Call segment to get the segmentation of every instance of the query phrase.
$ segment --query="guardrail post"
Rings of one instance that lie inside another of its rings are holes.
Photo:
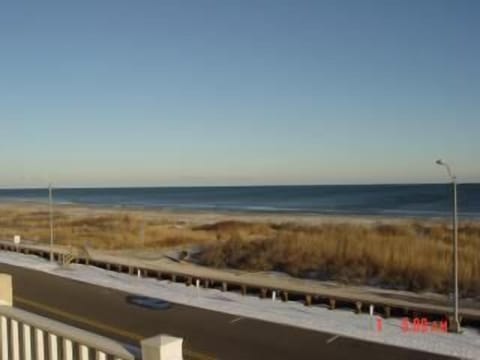
[[[329,300],[329,308],[330,310],[334,310],[336,306],[336,300],[332,298],[330,299]]]
[[[356,312],[357,314],[361,314],[362,312],[362,302],[358,301],[355,302]]]
[[[266,297],[267,295],[267,289],[265,288],[261,288],[260,291],[260,296],[262,299]]]
[[[384,316],[385,318],[389,318],[391,315],[391,310],[390,306],[385,306],[384,309]]]
[[[247,293],[247,286],[245,285],[241,285],[241,291],[242,295],[246,295]]]
[[[146,339],[141,341],[142,356],[142,360],[183,360],[182,347],[183,343],[183,339],[162,334],[151,338]]]
[[[12,306],[13,299],[12,290],[12,279],[11,275],[7,274],[0,274],[0,305],[8,306]]]
[[[305,295],[305,306],[311,306],[312,304],[312,296],[310,295]]]

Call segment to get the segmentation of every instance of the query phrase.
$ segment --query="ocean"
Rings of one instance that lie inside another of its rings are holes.
[[[396,217],[449,217],[452,209],[452,190],[450,184],[418,184],[416,185],[341,185],[297,186],[253,186],[231,187],[176,187],[124,188],[80,188],[70,189],[66,188],[54,189],[54,199],[56,203],[141,208],[156,208],[177,210],[267,213],[289,213],[343,215],[366,215]],[[459,184],[458,189],[458,205],[460,217],[467,218],[480,219],[480,184]],[[44,189],[2,189],[0,193],[0,202],[22,201],[48,201],[48,191]]]

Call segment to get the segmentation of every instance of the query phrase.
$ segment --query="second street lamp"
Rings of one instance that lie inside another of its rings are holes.
[[[462,331],[461,330],[458,312],[459,306],[459,298],[458,275],[458,225],[457,202],[457,183],[455,174],[452,172],[451,168],[447,163],[442,160],[437,160],[436,163],[437,164],[445,167],[452,183],[453,193],[453,220],[452,218],[453,226],[453,272],[454,294],[454,314],[453,319],[450,323],[450,331],[458,333]]]

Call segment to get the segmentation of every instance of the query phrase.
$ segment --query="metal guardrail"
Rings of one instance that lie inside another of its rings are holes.
[[[307,306],[318,304],[327,305],[331,310],[344,305],[353,308],[358,314],[371,305],[382,311],[385,318],[392,315],[413,316],[422,315],[434,317],[448,318],[451,313],[451,307],[443,305],[394,299],[390,297],[381,297],[364,294],[346,295],[332,289],[321,289],[305,288],[305,286],[282,286],[269,284],[268,281],[252,281],[248,279],[240,279],[233,276],[206,275],[202,276],[196,273],[179,269],[173,270],[156,267],[145,264],[139,264],[121,259],[110,260],[98,259],[77,254],[73,262],[94,266],[108,270],[142,276],[168,280],[175,282],[183,282],[187,285],[195,285],[207,288],[218,287],[223,291],[240,291],[242,295],[251,294],[257,294],[261,297],[276,296],[280,297],[283,301],[292,300],[302,301]],[[47,259],[49,258],[49,252],[43,246],[26,244],[17,245],[4,241],[0,241],[0,250],[4,250],[28,254],[34,254]],[[480,309],[464,308],[460,312],[463,321],[480,322]],[[54,259],[60,261],[67,251],[63,249],[54,249]]]

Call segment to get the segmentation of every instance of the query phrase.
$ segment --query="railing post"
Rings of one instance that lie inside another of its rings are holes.
[[[173,337],[168,335],[159,335],[154,337],[142,340],[141,342],[142,360],[183,360],[182,348],[183,342],[182,338]]]
[[[51,333],[48,334],[49,355],[49,360],[58,360],[58,340],[57,336]]]
[[[8,306],[12,306],[13,301],[12,286],[12,279],[11,275],[7,274],[0,274],[0,305]]]
[[[35,329],[35,350],[36,360],[45,360],[45,351],[44,338],[44,334],[43,330],[39,329]]]
[[[73,360],[73,345],[72,341],[66,338],[64,338],[63,341],[63,360]]]
[[[80,350],[79,348],[80,356],[80,360],[89,360],[89,348],[85,345],[80,345]]]
[[[24,360],[32,360],[32,351],[31,332],[31,328],[28,324],[23,324],[23,356]]]
[[[7,317],[1,315],[0,319],[1,345],[1,360],[9,360],[9,355],[8,336],[8,324]]]
[[[12,277],[7,274],[0,274],[0,360],[61,360],[75,360],[103,360],[111,359],[120,360],[133,360],[135,356],[120,343],[100,336],[96,337],[85,331],[26,311],[12,307]],[[143,360],[182,360],[182,339],[163,335],[146,340],[144,346],[145,356]],[[77,343],[79,346],[77,354]]]
[[[12,279],[11,275],[7,274],[0,274],[0,305],[7,306],[12,306],[13,301],[12,286]],[[8,327],[8,320],[6,316],[0,316],[0,341],[1,353],[1,360],[9,360],[9,350]],[[17,324],[17,331],[18,329],[18,322]],[[18,337],[18,331],[17,334]]]
[[[11,319],[11,344],[12,356],[12,360],[20,360],[20,351],[19,330],[19,325],[17,320]]]

